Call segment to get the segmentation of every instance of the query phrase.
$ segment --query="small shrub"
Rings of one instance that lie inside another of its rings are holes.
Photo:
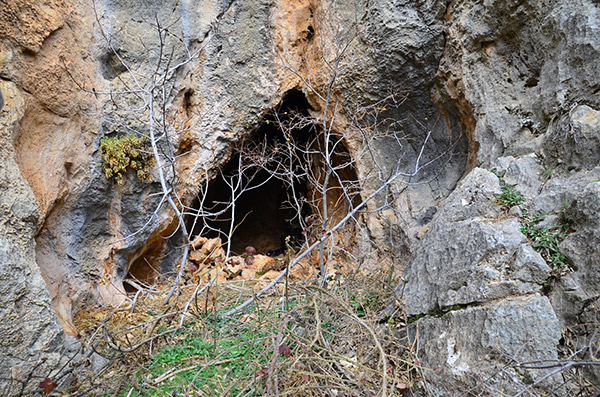
[[[541,227],[536,226],[544,219],[546,213],[543,213],[532,217],[525,215],[526,222],[520,225],[520,231],[532,242],[532,246],[544,259],[551,268],[555,270],[566,266],[566,257],[560,251],[559,244],[567,235],[566,225],[564,224],[558,229],[547,226]]]
[[[524,199],[520,192],[512,187],[505,184],[501,184],[501,189],[502,193],[496,197],[507,205],[511,207],[523,203]]]
[[[101,149],[103,153],[103,171],[108,179],[114,177],[115,182],[121,186],[123,183],[123,176],[128,167],[136,171],[137,176],[140,180],[148,182],[152,180],[150,170],[156,163],[151,153],[146,150],[146,139],[142,137],[138,137],[134,135],[125,135],[117,137],[105,137],[101,139]]]
[[[496,195],[496,198],[501,201],[506,205],[510,207],[520,204],[524,201],[522,194],[512,187],[506,184],[503,178],[503,175],[499,173],[495,168],[489,171],[494,173],[499,179],[501,187],[501,194]]]

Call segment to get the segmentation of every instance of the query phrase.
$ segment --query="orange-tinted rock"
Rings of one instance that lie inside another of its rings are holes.
[[[225,256],[225,252],[222,247],[222,243],[220,238],[213,238],[215,239],[206,240],[200,248],[196,250],[190,251],[189,255],[189,259],[199,264],[207,264],[212,262],[224,260]]]

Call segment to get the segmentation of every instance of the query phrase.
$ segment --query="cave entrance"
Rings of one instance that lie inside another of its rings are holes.
[[[303,201],[299,211],[290,204],[294,201],[294,192],[300,200],[307,195],[306,183],[299,182],[295,188],[295,192],[282,181],[271,176],[268,170],[261,170],[255,173],[251,181],[247,181],[247,190],[236,197],[234,208],[230,206],[232,199],[231,188],[226,181],[228,171],[234,171],[232,165],[239,161],[239,156],[234,156],[224,171],[224,178],[219,178],[213,181],[204,200],[204,210],[214,213],[221,212],[221,214],[204,220],[203,232],[199,232],[198,227],[194,228],[193,234],[201,234],[209,238],[220,237],[224,244],[231,244],[230,250],[235,254],[242,254],[247,246],[254,246],[258,253],[265,254],[283,247],[282,239],[287,235],[301,229],[300,217],[311,215],[311,209],[307,202]],[[232,218],[234,225],[232,229]]]
[[[242,254],[247,246],[254,246],[259,254],[267,254],[283,248],[285,236],[292,235],[301,240],[308,236],[302,234],[308,218],[322,219],[320,201],[322,196],[317,186],[324,176],[322,158],[319,152],[323,139],[319,126],[310,115],[310,107],[303,93],[298,90],[292,90],[285,94],[282,101],[259,125],[248,138],[236,146],[229,160],[196,201],[195,207],[200,216],[189,216],[189,228],[194,236],[201,235],[209,238],[220,237],[225,247],[229,244],[233,254]],[[339,217],[333,215],[347,212],[340,186],[332,177],[327,194],[332,219]],[[338,163],[349,160],[350,155],[341,142],[333,160]],[[353,166],[342,170],[344,180],[355,186],[357,178]],[[243,186],[233,193],[232,186]]]

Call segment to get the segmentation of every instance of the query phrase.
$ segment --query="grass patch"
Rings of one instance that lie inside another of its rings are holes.
[[[149,361],[137,375],[140,380],[156,384],[156,388],[142,387],[136,391],[145,395],[163,395],[175,392],[180,393],[201,392],[209,394],[230,395],[237,395],[243,392],[249,396],[260,396],[265,391],[261,384],[254,384],[256,369],[266,365],[268,357],[260,347],[265,344],[268,333],[255,327],[245,327],[237,334],[232,327],[226,327],[226,332],[220,333],[218,339],[204,341],[200,335],[191,334],[171,346],[166,346],[157,353],[153,355]]]
[[[506,184],[505,180],[503,179],[503,175],[499,173],[495,168],[489,171],[493,173],[499,178],[501,190],[501,193],[496,195],[496,198],[508,207],[511,207],[523,203],[524,199],[521,193],[511,186]]]

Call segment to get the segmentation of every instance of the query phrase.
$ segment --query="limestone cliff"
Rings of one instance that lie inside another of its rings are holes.
[[[397,290],[410,315],[421,316],[422,340],[432,342],[422,353],[425,364],[442,369],[426,378],[439,393],[452,393],[442,385],[450,377],[453,387],[473,387],[472,379],[488,376],[504,362],[490,358],[501,345],[510,345],[501,351],[515,360],[557,359],[561,329],[580,320],[600,294],[597,282],[599,230],[594,214],[598,202],[600,56],[599,5],[591,0],[506,1],[310,0],[172,0],[160,1],[26,0],[3,2],[0,11],[0,85],[5,103],[0,112],[0,203],[2,318],[11,320],[1,328],[3,368],[12,368],[11,380],[2,380],[5,390],[15,391],[25,381],[40,359],[45,363],[36,373],[48,373],[58,365],[69,335],[78,335],[71,319],[79,309],[97,304],[118,305],[126,298],[124,279],[151,281],[177,270],[176,259],[183,239],[175,213],[164,201],[158,171],[148,183],[126,172],[122,186],[104,175],[101,139],[132,133],[147,134],[150,121],[168,137],[158,148],[173,162],[164,171],[183,208],[198,212],[203,189],[235,160],[234,147],[253,138],[269,121],[273,110],[299,108],[316,120],[328,117],[320,92],[328,92],[335,69],[334,102],[340,106],[329,127],[343,136],[344,154],[355,160],[347,176],[365,199],[396,171],[406,171],[371,203],[360,224],[366,250],[381,249],[404,265],[407,284]],[[558,278],[551,294],[544,290],[552,271],[518,226],[524,212],[559,211],[566,200],[571,204],[565,212],[576,225],[560,245],[573,271]],[[507,214],[497,202],[502,183],[517,187],[525,196],[520,208]],[[349,62],[337,70],[327,62],[343,42]],[[523,388],[517,373],[490,384]],[[480,342],[461,340],[460,327],[476,328]],[[358,124],[378,132],[366,147]],[[439,318],[426,314],[448,307],[457,309]],[[491,369],[478,371],[478,360],[485,356]],[[417,159],[426,165],[415,175],[410,174]],[[479,168],[496,169],[504,181]],[[403,98],[390,104],[390,91]],[[389,135],[390,127],[402,133]]]

